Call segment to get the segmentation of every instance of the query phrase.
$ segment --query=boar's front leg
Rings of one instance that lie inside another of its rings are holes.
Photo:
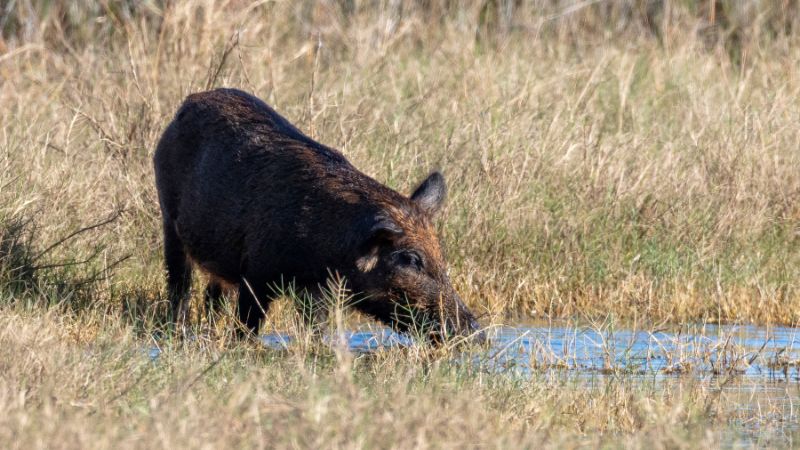
[[[261,323],[265,316],[267,310],[272,299],[266,294],[265,283],[254,283],[245,277],[239,284],[238,315],[239,322],[245,327],[239,329],[238,336],[242,338],[249,336],[257,336]]]

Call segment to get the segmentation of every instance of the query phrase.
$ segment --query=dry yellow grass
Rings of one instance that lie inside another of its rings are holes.
[[[150,322],[163,306],[160,221],[150,160],[158,135],[186,94],[216,86],[234,86],[256,93],[317,140],[341,149],[361,170],[405,193],[432,168],[444,171],[451,194],[440,226],[456,288],[486,324],[522,319],[574,318],[647,324],[715,321],[796,324],[800,321],[800,38],[792,2],[673,2],[651,15],[645,2],[474,2],[445,6],[436,2],[246,2],[225,0],[73,2],[23,0],[0,5],[0,440],[16,447],[487,447],[715,447],[733,440],[730,425],[752,424],[760,437],[776,429],[785,445],[792,443],[777,405],[747,411],[717,386],[686,378],[648,383],[622,376],[591,384],[536,373],[529,381],[452,365],[451,358],[416,348],[358,357],[307,342],[282,354],[212,339],[170,345],[154,364],[148,357]],[[283,302],[267,326],[286,330],[293,321]]]
[[[185,94],[215,86],[237,86],[261,96],[312,136],[341,149],[360,169],[405,192],[432,167],[444,170],[452,194],[441,227],[458,289],[472,307],[494,319],[516,314],[528,317],[606,316],[671,321],[704,320],[797,323],[800,306],[797,281],[800,264],[800,153],[798,149],[798,47],[794,34],[770,34],[767,20],[739,30],[738,47],[699,31],[691,7],[663,11],[656,36],[633,23],[601,34],[603,17],[596,8],[538,11],[532,5],[520,6],[508,29],[476,4],[462,10],[419,6],[375,8],[355,2],[351,12],[339,7],[350,3],[219,2],[107,6],[79,3],[71,10],[18,3],[18,21],[31,26],[9,29],[0,66],[0,161],[3,217],[32,217],[39,228],[39,249],[74,230],[123,210],[117,221],[67,242],[49,255],[55,261],[85,257],[98,243],[103,246],[101,266],[130,255],[99,295],[116,303],[111,291],[155,292],[161,289],[159,219],[150,159],[158,135]]]

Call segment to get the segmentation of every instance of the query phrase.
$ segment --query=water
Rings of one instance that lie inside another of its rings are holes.
[[[337,336],[324,336],[323,341],[329,344],[336,338],[339,342],[345,342],[348,348],[355,353],[367,353],[398,346],[410,346],[414,344],[409,337],[394,332],[389,329],[372,330],[347,331]],[[261,340],[267,347],[280,350],[287,348],[292,344],[293,338],[291,335],[282,333],[273,333],[260,336]]]
[[[786,327],[724,326],[706,325],[701,327],[685,327],[672,331],[663,330],[645,331],[602,329],[583,327],[505,327],[496,329],[486,361],[498,370],[512,369],[525,373],[535,370],[564,369],[587,373],[672,376],[690,373],[698,375],[735,376],[750,378],[781,378],[787,380],[799,381],[798,363],[800,359],[800,330]]]
[[[496,327],[488,331],[488,345],[455,357],[455,363],[470,365],[478,370],[525,378],[544,377],[603,388],[610,382],[638,383],[653,389],[672,389],[684,381],[704,383],[710,392],[718,392],[727,398],[727,407],[733,407],[736,413],[725,441],[732,447],[770,446],[777,442],[790,443],[799,430],[796,407],[800,404],[800,328],[715,325],[693,325],[653,330],[616,329],[610,326],[584,327],[567,324],[553,325],[530,325]],[[345,343],[352,352],[362,354],[415,345],[411,340],[384,327],[346,331],[337,335],[327,335],[322,339],[330,345]],[[281,350],[294,346],[294,338],[285,332],[262,335],[261,340],[266,347]],[[152,348],[148,357],[159,359],[160,349]]]
[[[688,374],[800,381],[800,329],[784,327],[728,326],[707,325],[671,330],[640,331],[605,328],[551,326],[539,327],[534,326],[500,327],[489,330],[489,347],[477,354],[471,354],[474,362],[491,371],[502,372],[513,372],[526,375],[539,371],[556,370],[587,374],[613,374],[675,376]],[[336,338],[356,353],[366,353],[394,347],[414,345],[409,338],[386,329],[346,331]],[[267,347],[279,349],[291,346],[293,338],[287,334],[274,333],[262,336],[262,341]],[[330,343],[335,337],[326,335],[325,341]]]
[[[614,329],[607,327],[552,326],[502,326],[487,330],[489,344],[485,348],[469,353],[470,361],[484,370],[529,376],[535,373],[551,371],[568,372],[577,375],[617,375],[669,377],[690,374],[698,376],[734,376],[738,378],[800,382],[800,329],[785,327],[770,327],[717,325],[685,326],[675,329],[645,330]],[[414,345],[410,338],[385,328],[346,331],[338,335],[327,335],[322,339],[329,344],[344,342],[353,353],[369,353],[396,347],[406,347]],[[284,349],[293,345],[293,336],[283,333],[261,335],[261,340],[267,348]],[[152,360],[159,357],[160,349],[155,347],[148,350],[148,355]]]

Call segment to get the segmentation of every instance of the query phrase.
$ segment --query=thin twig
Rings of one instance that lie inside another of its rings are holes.
[[[129,254],[120,258],[109,265],[99,273],[105,274],[104,276],[100,276],[87,278],[71,284],[72,286],[77,287],[96,282],[105,280],[109,277],[108,272],[117,267],[118,265],[132,257],[133,256]]]
[[[78,261],[73,260],[56,263],[32,266],[31,268],[34,270],[42,270],[47,269],[67,267],[85,264],[89,262],[98,256],[106,247],[100,247],[93,252],[90,256],[82,260]]]
[[[231,36],[229,43],[223,51],[219,61],[214,70],[213,74],[209,73],[209,77],[206,84],[206,89],[209,89],[216,85],[217,80],[230,54],[239,44],[239,30]],[[208,71],[212,71],[210,67]]]
[[[123,211],[119,210],[110,217],[102,221],[79,229],[71,233],[49,246],[44,250],[40,252],[32,258],[34,262],[55,248],[75,237],[81,234],[103,226],[113,222],[120,217]]]

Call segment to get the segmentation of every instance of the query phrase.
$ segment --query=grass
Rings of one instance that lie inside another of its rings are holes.
[[[723,381],[699,381],[693,377],[660,379],[626,375],[592,378],[573,377],[567,372],[536,371],[529,380],[484,371],[479,366],[459,365],[421,348],[397,349],[357,356],[333,346],[299,345],[280,351],[202,338],[182,343],[162,342],[162,352],[156,360],[148,357],[148,345],[131,329],[100,314],[74,317],[57,312],[41,313],[5,309],[1,316],[0,349],[3,371],[1,403],[0,438],[18,448],[50,446],[69,447],[264,447],[279,448],[488,447],[521,448],[535,446],[560,448],[580,446],[682,448],[715,447],[745,439],[749,430],[757,430],[744,442],[783,446],[793,440],[792,413],[778,397],[761,396],[763,387],[727,389]],[[796,396],[796,385],[765,385],[772,391]]]
[[[800,186],[797,115],[793,103],[799,88],[793,62],[799,58],[794,33],[741,42],[743,61],[735,63],[722,43],[711,47],[695,33],[682,33],[666,25],[660,38],[626,29],[597,42],[570,37],[594,15],[566,19],[531,35],[522,25],[539,23],[538,15],[518,13],[520,30],[476,40],[468,14],[443,11],[442,26],[432,26],[420,10],[406,10],[395,30],[385,28],[394,20],[391,11],[360,7],[346,18],[322,3],[305,11],[278,3],[255,5],[211,3],[197,14],[192,3],[161,8],[148,3],[126,20],[101,9],[93,13],[105,18],[74,29],[55,20],[71,15],[40,12],[31,36],[14,37],[2,62],[0,158],[3,169],[0,198],[6,210],[26,209],[50,241],[123,210],[122,216],[112,225],[80,237],[63,248],[64,258],[84,258],[88,242],[103,243],[108,261],[131,257],[118,271],[118,283],[161,290],[159,215],[150,160],[157,138],[185,94],[218,85],[237,86],[260,95],[316,139],[341,149],[361,170],[406,193],[430,170],[443,169],[452,192],[440,225],[457,289],[471,307],[495,320],[517,315],[551,318],[585,315],[658,320],[797,323],[800,309],[797,280],[800,263]],[[689,27],[694,22],[676,12],[673,26]],[[92,30],[95,40],[81,37]]]
[[[442,169],[449,183],[449,200],[439,225],[455,288],[486,325],[526,319],[632,324],[648,329],[691,323],[741,323],[797,325],[800,319],[800,122],[795,100],[800,92],[800,17],[791,2],[537,2],[486,1],[447,5],[421,1],[369,4],[358,1],[298,2],[111,2],[24,0],[0,5],[0,403],[0,441],[23,447],[273,446],[278,447],[430,447],[718,446],[753,425],[757,443],[792,443],[793,432],[781,419],[792,416],[766,400],[759,410],[741,409],[742,396],[692,377],[645,382],[623,373],[594,384],[535,370],[530,380],[452,364],[452,350],[393,350],[358,356],[310,341],[282,353],[232,343],[221,337],[228,324],[197,324],[198,341],[170,344],[155,362],[146,357],[154,326],[164,314],[160,220],[150,158],[158,137],[185,95],[216,86],[235,86],[255,93],[316,139],[341,150],[359,169],[406,194],[432,169]],[[289,302],[280,302],[269,320],[271,329],[296,331]],[[335,326],[348,328],[362,319],[346,316]]]

